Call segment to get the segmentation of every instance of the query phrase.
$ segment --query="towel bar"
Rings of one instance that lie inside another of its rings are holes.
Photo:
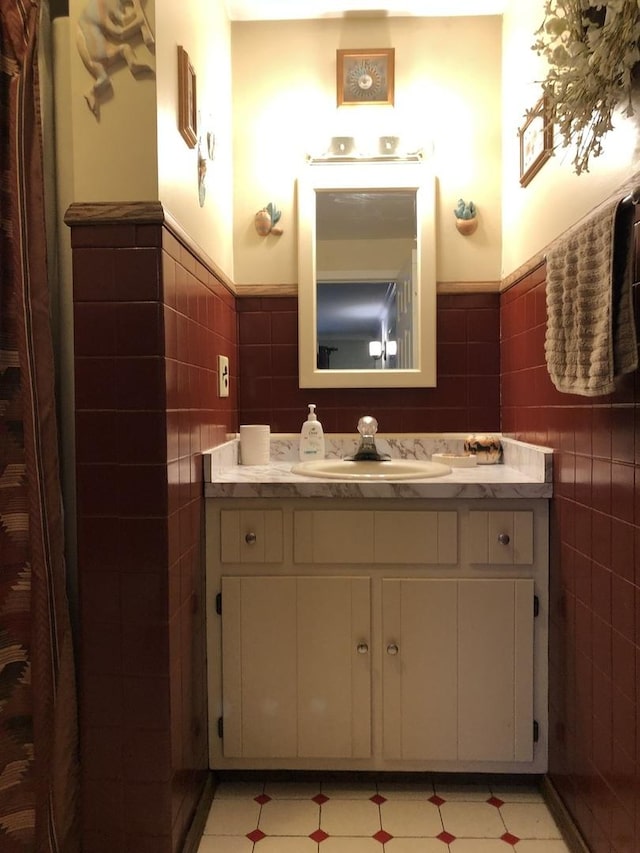
[[[636,189],[631,193],[624,197],[620,201],[620,205],[626,206],[631,204],[635,205],[640,204],[640,189]],[[547,259],[547,252],[545,251],[542,258],[545,263]]]

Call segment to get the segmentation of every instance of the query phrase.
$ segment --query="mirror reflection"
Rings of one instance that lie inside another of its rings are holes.
[[[413,335],[417,264],[416,191],[407,189],[354,192],[329,190],[316,192],[316,267],[317,369],[359,369],[391,370],[413,368],[416,360]]]
[[[435,346],[435,256],[434,179],[422,163],[312,164],[298,182],[298,229],[299,383],[301,388],[329,387],[426,387],[436,385]]]

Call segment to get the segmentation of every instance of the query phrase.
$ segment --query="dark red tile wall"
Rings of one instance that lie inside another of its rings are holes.
[[[202,451],[223,441],[227,432],[237,430],[237,344],[235,299],[202,264],[161,225],[84,225],[72,227],[74,291],[78,558],[80,623],[79,679],[82,767],[83,853],[150,851],[168,853],[180,852],[208,773],[204,601]],[[217,354],[230,356],[232,379],[229,399],[217,398]]]
[[[550,775],[592,853],[636,853],[640,848],[640,712],[638,704],[640,679],[640,373],[625,376],[614,394],[596,399],[558,393],[552,385],[545,366],[544,339],[546,318],[545,269],[543,265],[503,294],[501,308],[502,398],[503,433],[554,448],[554,497],[552,501],[550,585]],[[637,284],[634,288],[636,325],[640,330],[640,302]]]
[[[325,432],[354,432],[359,418],[366,413],[375,414],[381,432],[429,432],[478,430],[497,431],[500,426],[499,294],[443,294],[438,297],[437,312],[437,388],[418,389],[298,389],[297,299],[275,297],[243,298],[238,300],[240,355],[239,415],[241,423],[270,423],[273,432],[298,432],[306,415],[308,402],[316,402]]]

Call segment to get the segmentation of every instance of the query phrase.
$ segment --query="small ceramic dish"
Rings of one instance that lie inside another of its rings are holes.
[[[472,467],[476,466],[478,461],[476,456],[468,453],[464,454],[432,453],[431,460],[451,466],[449,467]]]

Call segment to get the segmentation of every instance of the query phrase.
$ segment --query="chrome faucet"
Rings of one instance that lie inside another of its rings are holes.
[[[388,461],[391,457],[387,454],[383,454],[379,453],[375,444],[375,437],[378,427],[378,422],[373,416],[363,416],[359,420],[357,429],[361,437],[359,445],[354,455],[345,457],[345,461]]]

